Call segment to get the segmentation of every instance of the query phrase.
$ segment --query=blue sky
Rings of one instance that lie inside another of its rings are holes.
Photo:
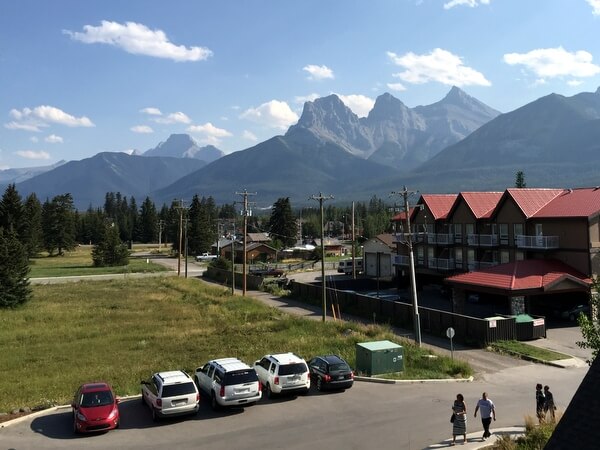
[[[304,101],[335,93],[361,117],[367,114],[376,97],[388,91],[411,107],[437,102],[455,85],[492,107],[506,113],[553,91],[568,96],[584,91],[595,91],[600,85],[600,0],[304,0],[300,1],[266,0],[165,1],[151,0],[1,0],[0,5],[0,169],[47,165],[58,161],[82,159],[103,151],[145,151],[174,133],[189,133],[201,144],[213,144],[227,153],[244,149],[283,132],[300,117]]]

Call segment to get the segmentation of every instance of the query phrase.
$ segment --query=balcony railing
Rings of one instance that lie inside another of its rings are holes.
[[[420,233],[412,233],[412,242],[414,243],[418,243],[425,242],[427,238],[427,233],[422,233],[418,232]],[[403,233],[397,233],[395,236],[395,242],[403,244],[407,244],[408,235],[406,235]]]
[[[541,249],[554,249],[559,248],[559,236],[538,236],[520,235],[516,235],[516,245],[518,248]]]
[[[495,234],[467,234],[467,244],[470,246],[476,246],[487,247],[498,246],[498,236]]]
[[[472,261],[467,263],[467,267],[469,271],[483,269],[495,266],[499,264],[499,262],[497,261]]]
[[[409,265],[409,256],[407,255],[396,255],[394,258],[394,265],[407,266]]]
[[[451,270],[455,268],[455,263],[454,259],[434,258],[429,258],[428,260],[428,264],[429,268],[441,270]]]
[[[445,245],[454,244],[454,234],[440,233],[427,233],[427,242],[430,244]]]

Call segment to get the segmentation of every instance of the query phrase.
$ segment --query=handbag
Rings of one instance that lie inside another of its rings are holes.
[[[455,419],[455,415],[453,412],[450,419],[451,424],[452,423],[454,423]]]

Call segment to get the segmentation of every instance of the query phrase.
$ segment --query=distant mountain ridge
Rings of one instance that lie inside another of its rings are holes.
[[[457,142],[500,113],[465,93],[457,87],[453,87],[445,98],[434,104],[411,109],[389,93],[383,94],[377,98],[374,106],[366,118],[360,118],[349,109],[335,94],[306,103],[300,120],[287,131],[286,136],[295,134],[301,129],[308,130],[321,140],[333,142],[354,155],[405,171],[409,170],[426,161],[447,146]]]
[[[199,159],[207,163],[210,163],[224,156],[224,152],[212,145],[209,145],[201,147],[192,137],[187,134],[171,134],[166,141],[161,142],[155,147],[144,152],[142,156],[164,156],[180,158],[192,158]]]
[[[0,186],[7,186],[8,184],[19,183],[33,177],[54,169],[66,163],[66,160],[61,160],[53,164],[45,166],[41,166],[22,168],[13,168],[0,170]]]
[[[139,204],[151,192],[173,183],[177,179],[205,165],[203,161],[194,159],[165,157],[147,157],[117,152],[113,153],[106,152],[78,161],[70,161],[54,169],[17,184],[18,191],[23,196],[33,192],[43,201],[47,198],[66,193],[72,193],[76,208],[84,209],[91,205],[96,206],[103,205],[106,192],[120,192],[123,196],[135,197]]]

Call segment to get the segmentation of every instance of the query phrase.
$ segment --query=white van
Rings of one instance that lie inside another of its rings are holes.
[[[353,261],[350,257],[349,259],[344,259],[339,261],[337,271],[338,273],[351,274],[353,273]],[[361,273],[363,269],[363,261],[362,257],[360,258],[355,258],[354,260],[356,264],[356,273]]]

